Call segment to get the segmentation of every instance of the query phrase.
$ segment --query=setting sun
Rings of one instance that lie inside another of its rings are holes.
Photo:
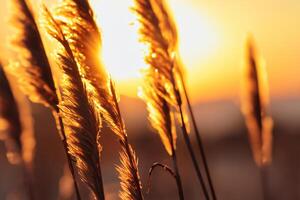
[[[103,61],[106,67],[113,78],[117,80],[117,86],[120,92],[120,93],[132,96],[136,96],[136,93],[140,77],[141,68],[145,67],[145,64],[143,60],[143,46],[139,43],[136,25],[136,21],[134,16],[130,9],[133,1],[129,0],[118,1],[120,0],[112,0],[108,1],[102,0],[100,1],[91,1],[95,7],[97,19],[102,31],[102,43],[103,41],[102,55]],[[218,47],[218,37],[217,32],[214,27],[212,27],[208,19],[200,15],[197,9],[193,8],[191,5],[178,1],[171,1],[170,6],[171,10],[175,10],[173,14],[179,31],[179,48],[183,62],[187,65],[187,72],[200,66],[196,65],[203,59],[210,56]]]
[[[137,35],[133,29],[130,25],[134,20],[133,16],[129,13],[130,1],[126,0],[120,1],[113,0],[107,1],[93,1],[95,8],[95,12],[97,19],[102,31],[102,40],[103,44],[102,53],[103,61],[109,71],[115,79],[120,80],[136,79],[139,75],[139,70],[143,64],[138,41],[137,39]]]

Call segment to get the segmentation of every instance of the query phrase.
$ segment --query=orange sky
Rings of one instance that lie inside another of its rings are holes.
[[[244,54],[244,44],[248,31],[254,35],[260,54],[266,61],[272,97],[284,97],[300,95],[300,4],[299,0],[288,0],[284,1],[276,0],[228,0],[224,1],[218,0],[203,1],[199,0],[169,0],[172,9],[179,28],[180,38],[180,50],[183,60],[187,67],[188,81],[190,92],[194,101],[202,101],[229,98],[237,98],[240,90],[239,82],[241,77]],[[105,62],[108,68],[119,85],[119,93],[136,94],[136,81],[131,81],[127,79],[137,78],[139,62],[135,60],[138,50],[137,46],[131,44],[135,38],[129,34],[122,34],[127,27],[126,6],[122,4],[123,0],[96,0],[100,2],[97,6],[97,14],[101,16],[100,24],[103,24],[104,40],[107,38],[104,48]],[[0,32],[1,41],[0,46],[3,58],[7,51],[4,47],[7,30],[5,23],[5,18],[8,14],[7,4],[8,0],[0,0],[1,4],[0,12],[2,16],[0,18],[1,27]],[[127,73],[118,74],[121,69]]]

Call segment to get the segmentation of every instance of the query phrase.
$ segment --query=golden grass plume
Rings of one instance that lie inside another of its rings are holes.
[[[127,135],[121,114],[119,110],[117,98],[115,94],[115,90],[109,77],[100,59],[101,35],[94,18],[93,12],[88,1],[66,0],[55,8],[54,12],[57,17],[57,22],[62,29],[62,31],[70,45],[70,47],[74,53],[74,57],[78,65],[83,82],[87,85],[87,92],[89,100],[94,103],[96,110],[100,113],[104,120],[115,134],[120,138],[122,149],[126,150],[124,155],[126,154],[125,158],[129,159],[130,166],[126,166],[131,169],[138,168],[133,155],[133,151],[129,149],[129,145],[127,139]],[[131,172],[135,185],[124,186],[129,182],[126,180],[122,180],[122,189],[134,187],[136,191],[135,193],[140,195],[138,199],[142,199],[141,189],[139,177],[137,169],[129,172]],[[134,190],[131,190],[126,193],[134,192]],[[122,199],[125,195],[120,195]],[[127,177],[122,175],[119,177]]]
[[[258,166],[265,166],[270,164],[272,159],[272,131],[273,123],[271,118],[268,114],[268,96],[267,79],[266,81],[267,74],[263,66],[260,64],[256,55],[254,44],[252,38],[249,38],[247,42],[247,73],[244,78],[244,88],[242,100],[242,110],[245,117],[246,123],[248,130],[249,139],[253,155],[255,161]]]
[[[114,104],[111,106],[115,106],[115,108],[119,117],[120,128],[122,131],[120,137],[121,150],[120,155],[121,165],[116,168],[119,173],[119,177],[121,182],[121,190],[119,194],[120,199],[125,200],[143,200],[144,198],[142,192],[142,185],[140,179],[138,168],[138,160],[136,156],[134,151],[129,143],[124,123],[122,119],[121,114],[117,100],[114,84],[111,79],[110,84],[110,88],[112,92],[112,97]]]
[[[139,200],[143,199],[140,192],[141,184],[137,185],[136,182],[136,178],[140,179],[138,172],[138,160],[131,146],[129,144],[129,149],[130,153],[131,154],[127,153],[128,149],[126,149],[126,144],[121,144],[121,148],[120,155],[121,165],[117,166],[117,170],[119,173],[119,177],[121,181],[121,190],[119,194],[121,200]],[[136,173],[138,177],[133,177]],[[129,157],[130,154],[133,157]],[[122,140],[121,143],[123,142]]]
[[[18,79],[21,90],[34,102],[43,104],[48,107],[56,108],[58,101],[56,94],[55,87],[50,67],[43,43],[33,13],[26,0],[11,0],[13,7],[14,7],[13,14],[11,21],[15,28],[15,34],[11,42],[12,47],[17,56],[10,64],[9,71]]]
[[[140,32],[140,41],[148,46],[148,54],[145,55],[145,61],[148,66],[143,72],[144,78],[144,82],[140,95],[146,103],[149,114],[149,120],[153,128],[157,130],[168,153],[171,155],[171,144],[170,140],[173,139],[176,147],[176,141],[175,120],[180,116],[178,112],[178,105],[182,103],[180,95],[181,84],[179,79],[180,67],[176,54],[177,40],[177,31],[173,21],[164,2],[159,0],[136,0],[133,10],[136,14],[140,25],[139,34]],[[184,114],[186,125],[188,125],[188,119],[185,113]],[[170,138],[170,132],[172,132],[173,138]]]
[[[57,22],[62,28],[62,30],[66,37],[74,54],[74,56],[78,64],[80,71],[82,77],[87,86],[87,91],[89,95],[89,98],[92,98],[96,106],[101,112],[101,114],[112,130],[121,137],[122,135],[123,127],[121,127],[120,118],[117,112],[115,103],[112,98],[112,93],[109,85],[110,79],[100,59],[101,49],[101,35],[94,18],[93,12],[88,1],[84,0],[65,0],[54,9],[55,16],[60,16],[57,18]]]
[[[60,25],[55,20],[47,9],[44,7],[44,26],[50,36],[60,43],[60,48],[58,49],[57,56],[58,63],[62,77],[60,84],[62,91],[62,97],[63,101],[61,102],[60,107],[66,134],[69,152],[75,160],[79,175],[82,181],[87,185],[94,195],[95,199],[104,199],[104,195],[100,162],[101,145],[99,141],[101,124],[100,113],[97,112],[92,102],[90,102],[87,96],[87,92],[86,85],[82,82],[78,66],[73,53],[65,36],[61,29]]]

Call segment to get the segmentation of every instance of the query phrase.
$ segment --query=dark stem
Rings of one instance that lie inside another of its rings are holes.
[[[185,123],[182,108],[181,104],[179,107],[180,111],[181,120],[182,124],[181,129],[182,127],[182,131],[186,145],[189,151],[189,153],[191,157],[196,173],[199,181],[202,187],[205,198],[208,200],[210,199],[209,196],[208,191],[207,191],[203,177],[200,171],[199,165],[198,165],[195,154],[194,153],[190,139],[188,135],[188,134]]]
[[[187,147],[193,163],[198,179],[203,190],[204,195],[206,199],[206,200],[210,200],[209,195],[202,175],[196,157],[189,137],[184,118],[182,106],[182,101],[181,96],[176,83],[174,73],[174,59],[173,61],[170,72],[171,77],[171,81],[174,88],[174,90],[176,97],[176,101],[180,112],[181,124],[182,133]]]
[[[100,199],[101,200],[105,200],[104,190],[103,186],[102,173],[100,162],[100,155],[99,158],[99,163],[97,165],[98,171],[97,169],[99,179],[99,183],[97,179],[98,187],[99,189],[100,187],[100,194],[98,194]]]
[[[178,191],[179,198],[180,200],[184,200],[184,194],[183,190],[182,183],[178,167],[177,158],[175,150],[173,146],[172,147],[172,157],[173,165],[175,173],[176,182]]]
[[[158,162],[155,162],[155,164],[154,162],[149,170],[148,177],[148,184],[147,184],[148,186],[147,193],[149,193],[151,188],[151,176],[154,170],[158,167],[160,167],[171,175],[175,180],[176,182],[176,175],[174,171],[173,173],[173,171],[169,166],[162,164]]]
[[[269,195],[268,182],[268,167],[261,167],[260,169],[260,173],[261,181],[262,191],[263,199],[266,200],[271,200],[270,193]]]
[[[172,153],[172,157],[173,165],[176,176],[175,179],[176,177],[176,182],[179,196],[180,200],[184,200],[184,194],[183,190],[182,183],[178,167],[177,158],[175,147],[173,138],[174,138],[172,131],[169,131],[170,138],[169,136],[169,138],[171,146]]]
[[[79,193],[79,188],[76,177],[75,172],[75,171],[71,156],[68,152],[68,145],[66,139],[65,130],[64,132],[64,127],[62,119],[59,115],[58,111],[53,111],[53,115],[55,119],[57,128],[59,133],[61,137],[61,142],[62,140],[63,145],[66,155],[68,164],[73,180],[75,191],[77,198],[77,200],[81,200],[80,191]]]
[[[199,130],[196,123],[195,117],[190,101],[188,93],[186,88],[185,83],[183,79],[182,74],[180,74],[181,81],[183,88],[183,89],[187,104],[190,114],[193,126],[195,131],[196,139],[202,160],[204,165],[204,169],[207,176],[208,181],[210,190],[211,190],[213,200],[217,200],[216,194],[212,181],[209,170],[208,163],[206,157],[202,140]]]

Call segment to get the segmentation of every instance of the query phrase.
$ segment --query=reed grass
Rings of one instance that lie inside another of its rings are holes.
[[[197,126],[196,121],[189,97],[185,82],[184,73],[184,68],[180,60],[178,50],[178,39],[177,28],[175,23],[169,11],[167,6],[163,0],[155,0],[155,4],[157,8],[157,13],[160,20],[160,26],[165,39],[167,40],[170,47],[169,48],[177,51],[176,55],[177,55],[175,64],[176,64],[176,73],[175,76],[179,77],[175,79],[181,96],[185,98],[188,109],[191,117],[191,121],[194,129],[199,150],[204,167],[205,173],[207,177],[210,191],[211,191],[212,197],[215,200],[217,199],[215,190],[212,182],[206,157],[202,140],[199,130]],[[189,127],[188,118],[185,110],[183,106],[183,114],[184,120],[189,132]]]
[[[246,52],[247,50],[247,55],[246,59],[247,63],[246,68],[246,74],[244,77],[244,83],[242,101],[242,111],[244,115],[246,124],[248,131],[249,142],[252,150],[253,158],[256,164],[260,170],[261,181],[263,197],[266,200],[271,199],[268,188],[268,169],[271,164],[272,160],[272,142],[273,138],[272,133],[273,122],[271,117],[268,112],[268,103],[269,101],[268,96],[268,92],[267,74],[265,70],[263,65],[259,61],[256,51],[252,36],[251,38],[250,36],[247,41]]]
[[[123,120],[121,114],[119,107],[117,98],[114,85],[112,81],[110,83],[110,89],[112,93],[113,101],[112,103],[116,110],[118,115],[120,129],[122,129],[122,133],[115,133],[120,137],[121,150],[120,154],[121,166],[118,166],[117,169],[119,173],[119,177],[121,181],[121,186],[122,190],[118,196],[123,200],[142,200],[144,199],[142,191],[142,187],[138,170],[138,161],[134,151],[129,143],[128,138]]]
[[[56,54],[59,67],[62,77],[62,81],[59,82],[62,89],[62,98],[63,100],[60,105],[62,118],[65,128],[69,152],[75,161],[80,178],[92,192],[95,199],[104,199],[104,193],[101,168],[100,163],[101,145],[99,140],[100,136],[101,120],[100,115],[95,108],[92,102],[90,102],[88,98],[86,85],[81,79],[79,69],[72,50],[59,24],[45,6],[44,9],[45,27],[48,34],[56,40],[61,45]]]
[[[268,166],[271,163],[272,157],[272,125],[273,127],[272,119],[268,112],[268,88],[266,78],[267,75],[264,66],[260,65],[259,61],[257,57],[252,37],[247,40],[247,57],[246,74],[244,77],[244,88],[242,100],[242,109],[245,119],[248,130],[249,141],[252,149],[253,157],[258,167]]]
[[[140,180],[137,168],[137,161],[134,153],[128,141],[127,135],[118,105],[117,99],[113,85],[100,59],[101,35],[94,18],[93,11],[88,1],[76,1],[66,0],[55,8],[55,15],[58,16],[57,22],[62,29],[63,34],[67,36],[66,38],[74,55],[74,58],[78,64],[78,66],[82,80],[87,85],[87,95],[89,100],[93,103],[95,108],[101,115],[104,121],[117,136],[119,137],[122,150],[120,155],[121,163],[126,170],[123,171],[118,168],[121,180],[121,185],[123,190],[120,194],[120,198],[125,199],[143,199]],[[127,181],[132,179],[131,183]],[[126,158],[129,160],[125,162]]]
[[[179,116],[179,124],[181,125],[183,136],[193,163],[199,181],[204,193],[206,199],[209,199],[209,195],[193,149],[188,135],[189,129],[189,123],[183,104],[181,97],[182,79],[178,78],[179,76],[183,74],[183,70],[178,63],[176,54],[177,50],[177,32],[173,21],[163,1],[159,0],[152,1],[148,0],[137,0],[134,10],[141,25],[140,31],[141,39],[140,37],[141,42],[146,43],[149,47],[149,53],[144,59],[149,66],[144,72],[143,98],[147,103],[150,121],[153,127],[158,131],[167,150],[170,154],[170,146],[166,141],[171,141],[166,139],[167,132],[172,132],[172,129],[165,128],[164,132],[161,129],[171,122],[171,127],[175,125],[175,121],[167,120],[171,118],[165,116],[170,115]]]
[[[73,165],[70,155],[68,154],[66,138],[58,105],[60,100],[60,93],[56,87],[55,84],[43,42],[33,13],[26,0],[12,0],[12,4],[14,8],[14,13],[11,19],[12,23],[16,29],[14,37],[11,42],[12,49],[19,56],[10,63],[9,71],[15,76],[19,83],[19,86],[23,93],[29,97],[33,102],[38,103],[50,108],[56,123],[56,126],[61,138],[66,154],[69,165],[69,167],[73,177],[75,190],[76,190],[77,198],[80,199],[79,192]]]

